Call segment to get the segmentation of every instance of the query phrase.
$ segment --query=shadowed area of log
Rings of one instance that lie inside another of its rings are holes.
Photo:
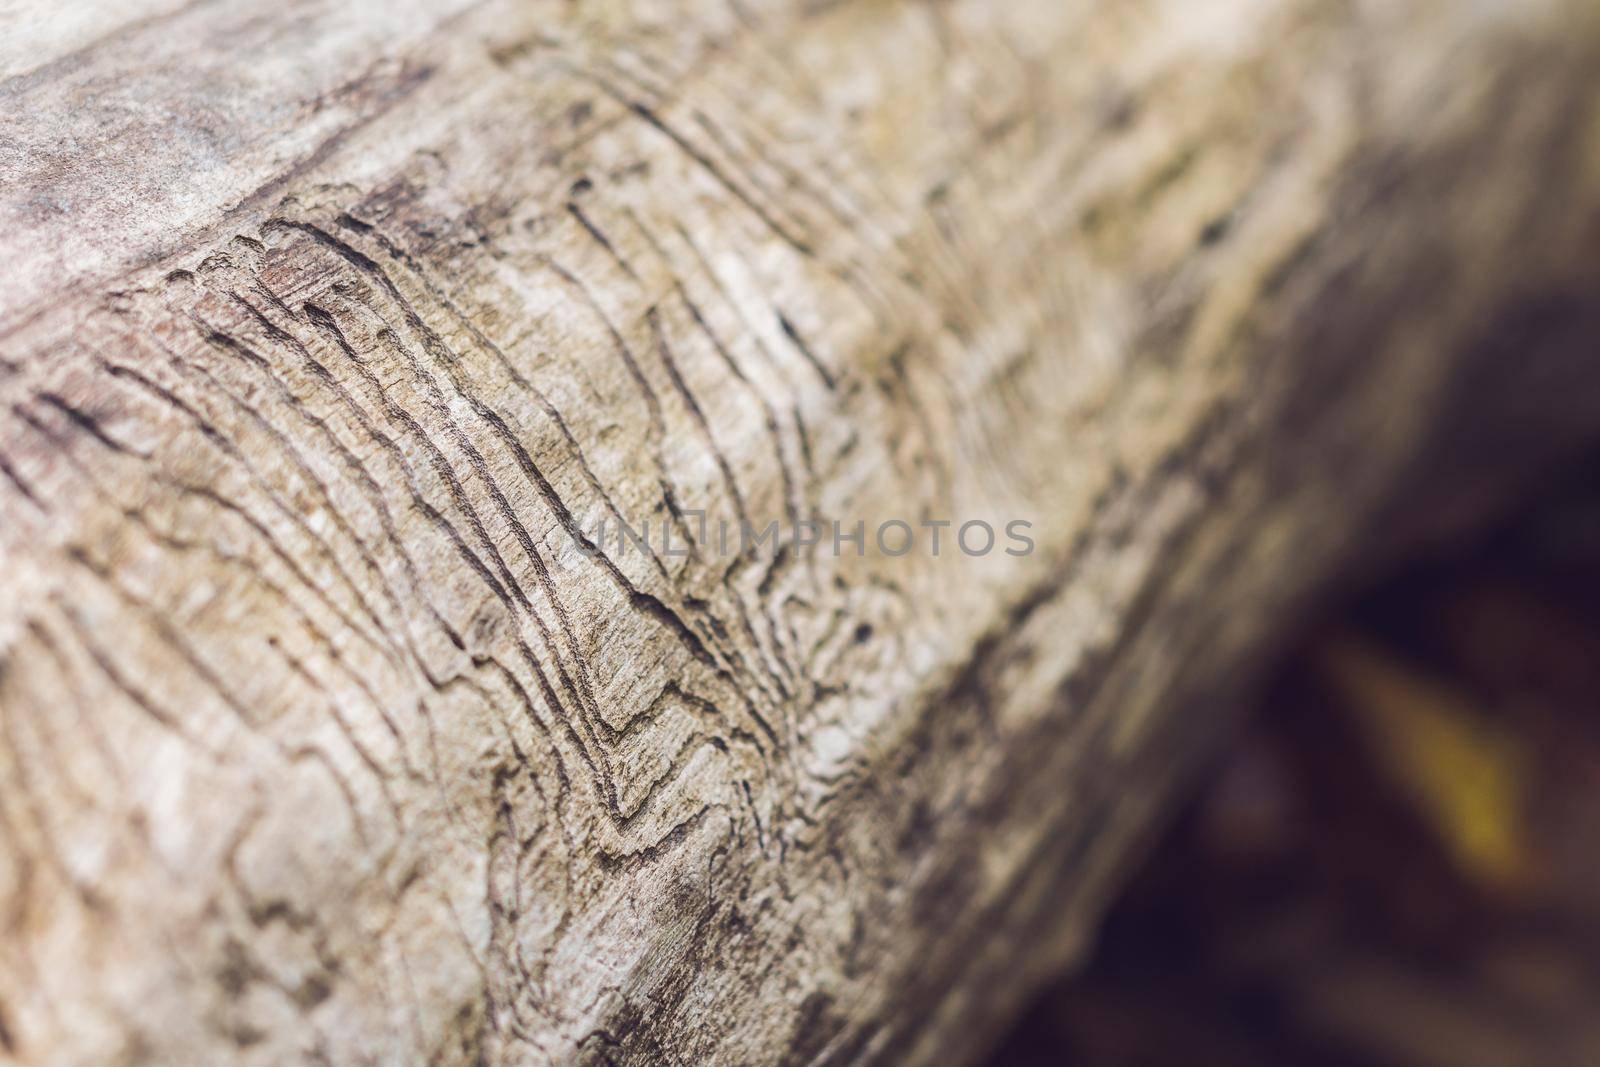
[[[1600,690],[1600,510],[1592,458],[1553,470],[1489,535],[1466,537],[1404,563],[1359,597],[1342,596],[1317,620],[1259,699],[1247,731],[1209,773],[1201,792],[1153,847],[1112,910],[1084,971],[1043,994],[991,1062],[1116,1067],[1138,1063],[1403,1065],[1591,1062],[1600,1050],[1593,1008],[1600,993],[1593,952],[1600,926],[1595,900],[1598,869],[1587,830],[1600,803],[1600,742],[1591,713]]]

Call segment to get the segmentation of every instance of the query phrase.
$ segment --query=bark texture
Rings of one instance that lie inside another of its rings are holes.
[[[0,1051],[23,1063],[955,1063],[971,1058],[1041,975],[1071,960],[1119,866],[1184,769],[1226,733],[1228,694],[1400,499],[1430,504],[1407,538],[1467,515],[1597,425],[1591,335],[1600,199],[1600,13],[1588,2],[777,0],[192,3],[151,1],[0,15],[0,1008]],[[580,552],[601,520],[689,531],[701,510],[713,521],[1032,521],[1027,556],[819,551]]]

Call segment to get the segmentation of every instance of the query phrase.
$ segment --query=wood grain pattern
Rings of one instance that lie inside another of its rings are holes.
[[[1040,976],[1071,958],[1126,854],[1185,768],[1225,735],[1227,695],[1302,601],[1337,576],[1397,494],[1500,490],[1439,450],[1462,425],[1453,382],[1472,380],[1486,448],[1523,446],[1508,412],[1550,412],[1540,456],[1596,426],[1588,353],[1532,344],[1516,368],[1470,342],[1531,302],[1589,300],[1600,202],[1599,21],[1586,3],[1082,3],[889,0],[328,4],[165,3],[66,26],[0,86],[0,1047],[23,1063],[944,1063],[968,1059]],[[687,529],[699,512],[727,522],[1029,519],[1038,548],[1028,556],[809,551],[585,552],[601,520]]]

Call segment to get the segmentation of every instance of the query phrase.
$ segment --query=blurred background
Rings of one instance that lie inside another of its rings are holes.
[[[1530,491],[1515,513],[1485,534],[1411,561],[1369,589],[1349,591],[1304,634],[1252,711],[1252,725],[1151,849],[1106,922],[1087,968],[1044,993],[993,1058],[994,1065],[1282,1065],[1344,1067],[1576,1067],[1600,1064],[1600,609],[1600,453]]]

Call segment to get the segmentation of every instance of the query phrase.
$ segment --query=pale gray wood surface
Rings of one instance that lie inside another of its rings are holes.
[[[1230,691],[1400,501],[1480,502],[1596,425],[1588,353],[1531,338],[1513,360],[1476,342],[1503,323],[1567,317],[1593,294],[1600,201],[1599,14],[1589,2],[943,2],[280,2],[0,7],[0,741],[0,1050],[24,1063],[956,1063],[973,1057],[1039,978],[1072,958],[1125,857],[1190,763],[1226,737]],[[573,532],[703,510],[714,520],[1031,520],[1032,554],[580,554]]]

